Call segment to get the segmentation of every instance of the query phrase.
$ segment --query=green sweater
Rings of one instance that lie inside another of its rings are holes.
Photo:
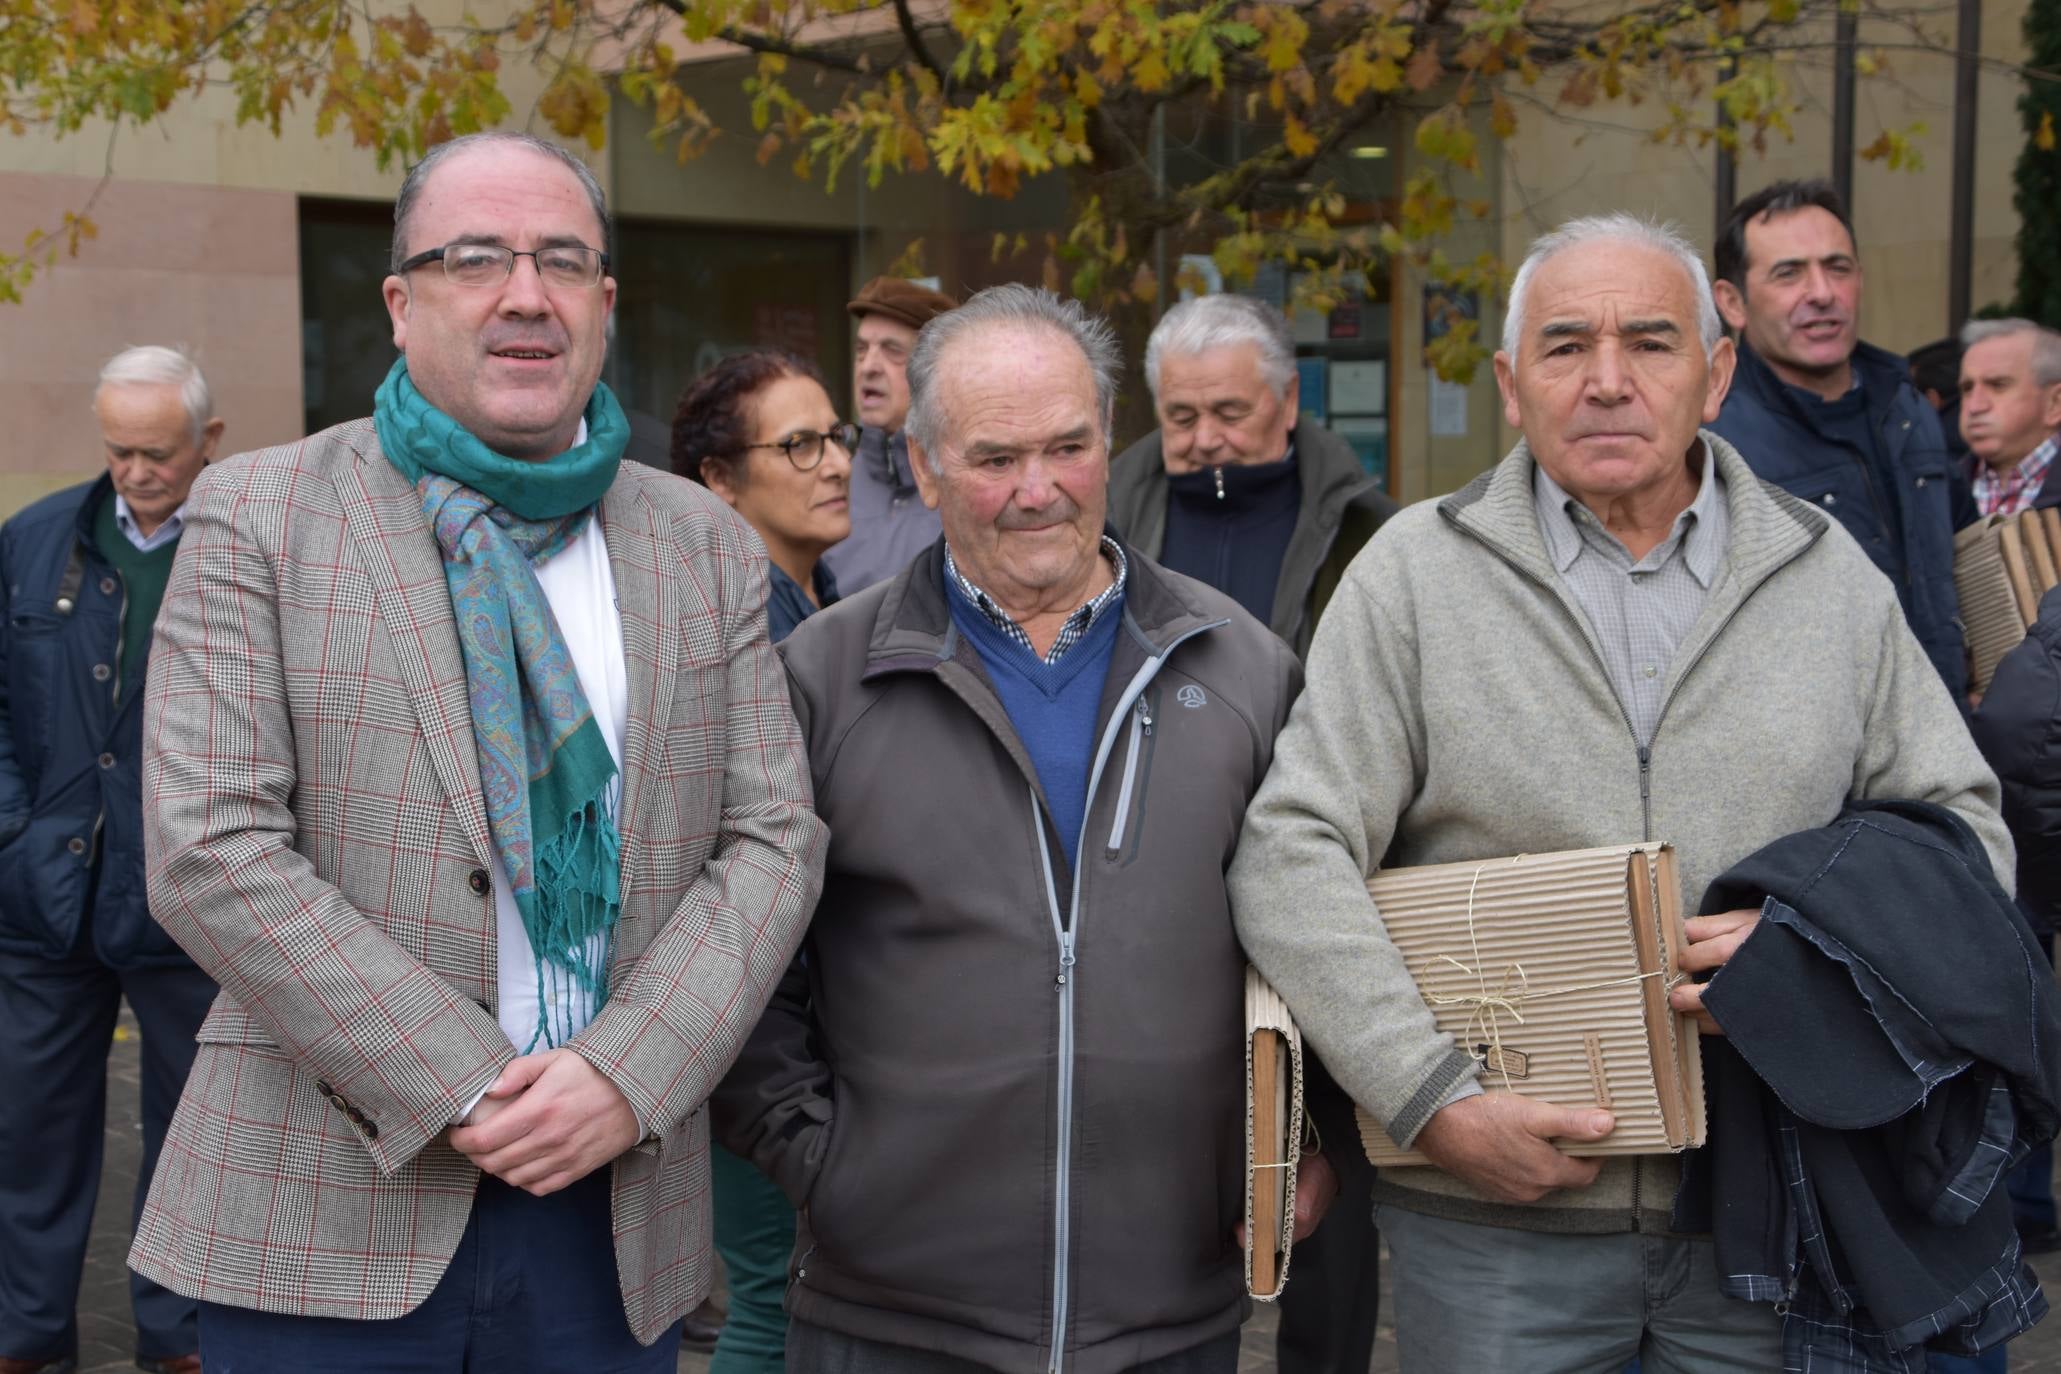
[[[137,550],[117,524],[113,494],[101,502],[94,521],[94,545],[102,557],[113,566],[123,582],[124,602],[121,632],[119,700],[126,701],[140,685],[157,614],[163,599],[179,542],[176,538],[147,553]]]
[[[1731,534],[1704,608],[1674,657],[1650,751],[1650,808],[1643,800],[1639,752],[1577,604],[1549,560],[1532,504],[1533,459],[1523,444],[1460,493],[1409,508],[1386,524],[1350,567],[1315,636],[1304,691],[1277,743],[1272,768],[1251,806],[1229,876],[1234,918],[1249,957],[1283,997],[1334,1077],[1405,1145],[1478,1064],[1436,1028],[1363,883],[1376,866],[1403,867],[1665,839],[1675,846],[1688,911],[1720,872],[1778,837],[1831,823],[1849,798],[1918,798],[1951,807],[1972,825],[2008,888],[2014,868],[1996,781],[1900,610],[1894,589],[1843,530],[1813,508],[1757,478],[1729,443],[1704,432],[1724,479]],[[1424,1213],[1531,1230],[1596,1233],[1665,1228],[1678,1174],[1672,1155],[1609,1158],[1591,1188],[1555,1192],[1530,1207],[1491,1202],[1436,1168],[1383,1169],[1377,1197]]]

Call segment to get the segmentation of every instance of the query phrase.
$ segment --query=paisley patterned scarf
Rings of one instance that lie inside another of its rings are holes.
[[[560,1044],[605,1001],[609,953],[620,912],[619,839],[612,800],[616,767],[534,568],[580,535],[615,476],[628,435],[628,423],[607,387],[598,385],[586,409],[587,441],[545,463],[528,463],[497,454],[420,396],[402,358],[375,394],[374,422],[387,459],[416,485],[443,557],[466,674],[486,812],[495,849],[507,874],[538,967],[539,1026],[526,1051]]]

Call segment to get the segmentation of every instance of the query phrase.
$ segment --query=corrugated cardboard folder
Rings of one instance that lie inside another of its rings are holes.
[[[1245,1272],[1247,1291],[1258,1300],[1273,1300],[1285,1286],[1292,1243],[1296,1174],[1303,1134],[1303,1059],[1300,1033],[1281,998],[1255,969],[1247,968],[1245,989],[1246,1029],[1247,1162],[1244,1215],[1247,1238]]]
[[[1990,515],[1963,528],[1955,537],[1954,579],[1968,646],[1971,690],[1985,693],[1999,660],[2022,640],[2028,627],[2036,620],[2039,600],[2061,580],[2061,513],[2047,507],[2006,516]]]
[[[1481,1084],[1572,1108],[1603,1106],[1617,1118],[1614,1132],[1601,1143],[1568,1149],[1583,1156],[1671,1153],[1703,1144],[1706,1124],[1696,1022],[1671,1010],[1666,996],[1685,940],[1674,854],[1666,844],[1641,844],[1389,870],[1377,873],[1368,884],[1385,926],[1439,1026],[1482,1063]],[[1358,1117],[1368,1156],[1378,1166],[1426,1164],[1424,1156],[1399,1149],[1364,1109]]]

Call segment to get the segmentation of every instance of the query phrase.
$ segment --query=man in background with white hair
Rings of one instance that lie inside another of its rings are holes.
[[[1364,469],[1350,444],[1301,411],[1293,338],[1282,309],[1250,297],[1212,294],[1177,304],[1163,316],[1148,340],[1143,366],[1161,426],[1114,460],[1109,485],[1109,522],[1138,552],[1227,593],[1300,655],[1307,652],[1319,617],[1352,558],[1398,507]],[[1342,1190],[1325,1223],[1295,1251],[1294,1281],[1282,1293],[1276,1355],[1282,1374],[1364,1374],[1377,1332],[1379,1239],[1371,1223],[1371,1168],[1357,1149],[1336,1151]],[[1351,1141],[1355,1131],[1349,1106],[1334,1089],[1311,1092],[1309,1105],[1324,1139]]]
[[[107,1055],[120,1001],[126,996],[141,1027],[143,1153],[135,1205],[140,1204],[195,1052],[195,1035],[217,988],[150,918],[145,895],[140,796],[142,689],[153,628],[182,530],[186,495],[218,445],[223,428],[198,365],[182,350],[148,345],[120,352],[103,367],[93,403],[108,469],[94,480],[45,497],[0,526],[0,1091],[9,1107],[0,1117],[0,1374],[37,1374],[74,1368],[78,1345],[75,1306],[101,1172]],[[199,1369],[195,1302],[132,1273],[138,1364],[148,1370],[191,1374]]]
[[[1623,214],[1571,222],[1535,243],[1515,279],[1495,368],[1507,419],[1522,439],[1498,466],[1453,495],[1402,511],[1349,568],[1307,655],[1307,683],[1248,816],[1229,878],[1238,933],[1334,1076],[1398,1143],[1429,1157],[1428,1167],[1384,1169],[1374,1184],[1378,1225],[1392,1252],[1396,1330],[1405,1370],[1619,1370],[1636,1355],[1646,1371],[1787,1369],[1775,1306],[1726,1296],[1711,1238],[1681,1234],[1674,1211],[1681,1166],[1672,1154],[1576,1159],[1564,1148],[1603,1142],[1617,1125],[1608,1109],[1551,1105],[1514,1090],[1436,1026],[1364,883],[1374,870],[1659,840],[1673,844],[1689,904],[1722,871],[1775,840],[1832,823],[1850,798],[1920,798],[1953,810],[2009,873],[1996,787],[1885,582],[1830,518],[1759,480],[1736,449],[1701,427],[1717,417],[1735,366],[1699,258],[1676,232]],[[1693,977],[1725,966],[1757,926],[1755,909],[1692,918],[1682,970]],[[1697,982],[1672,988],[1671,1003],[1715,1032]]]
[[[2061,471],[2053,466],[2061,429],[2061,334],[2025,319],[2009,318],[1968,322],[1962,332],[1963,351],[1959,378],[1960,426],[1971,456],[1968,474],[1977,514],[2016,514],[2024,510],[2061,504]]]
[[[1292,336],[1282,310],[1249,297],[1216,294],[1181,303],[1167,312],[1149,338],[1144,365],[1161,428],[1126,449],[1111,466],[1109,519],[1138,551],[1229,594],[1299,653],[1306,652],[1319,614],[1351,558],[1397,507],[1363,468],[1349,444],[1302,414]]]

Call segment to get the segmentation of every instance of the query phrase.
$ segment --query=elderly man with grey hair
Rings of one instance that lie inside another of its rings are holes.
[[[1232,1233],[1243,1191],[1242,955],[1232,929],[1223,875],[1301,675],[1293,654],[1231,600],[1104,535],[1108,437],[1119,362],[1114,334],[1075,303],[1031,288],[1004,285],[924,325],[909,363],[912,466],[943,537],[901,573],[808,619],[781,647],[811,760],[817,809],[832,831],[825,889],[801,956],[715,1100],[718,1135],[772,1176],[801,1209],[787,1351],[790,1370],[1214,1374],[1235,1369],[1243,1307],[1242,1261]],[[1313,1156],[1298,1200],[1307,1226],[1329,1192],[1329,1167]]]
[[[1776,1311],[1723,1294],[1712,1240],[1676,1231],[1677,1157],[1574,1158],[1562,1147],[1602,1141],[1615,1126],[1610,1113],[1481,1089],[1479,1061],[1436,1027],[1364,884],[1376,869],[1655,840],[1673,843],[1690,903],[1722,871],[1776,839],[1830,824],[1851,799],[1922,799],[1949,809],[1977,833],[2001,873],[2010,870],[1996,787],[1884,579],[1833,521],[1760,480],[1732,446],[1702,427],[1717,415],[1735,364],[1696,252],[1671,230],[1617,214],[1572,222],[1534,244],[1514,282],[1495,374],[1519,442],[1496,467],[1453,495],[1404,511],[1367,546],[1331,603],[1307,661],[1308,683],[1249,818],[1229,879],[1239,933],[1333,1073],[1394,1140],[1428,1156],[1429,1166],[1384,1170],[1375,1186],[1380,1227],[1391,1248],[1401,1363],[1409,1371],[1580,1370],[1761,1370],[1787,1367]],[[1756,928],[1756,910],[1692,918],[1684,971],[1720,969]],[[1682,982],[1669,997],[1715,1032],[1698,983]]]
[[[189,353],[163,346],[126,349],[103,366],[92,402],[106,471],[24,509],[0,528],[0,1089],[9,1105],[0,1116],[0,1372],[68,1369],[79,1348],[75,1305],[100,1179],[107,1055],[119,1006],[126,997],[142,1029],[142,1155],[137,1208],[195,1054],[194,1037],[217,989],[151,918],[145,896],[141,797],[142,697],[153,627],[185,524],[187,496],[224,432],[204,376]],[[197,1370],[195,1303],[141,1276],[130,1277],[139,1364],[150,1370]]]
[[[2024,510],[2061,504],[2061,472],[2053,467],[2061,429],[2061,333],[2022,318],[1971,321],[1963,328],[1960,379],[1960,426],[1971,455],[1968,474],[1977,515],[2016,514]]]
[[[1282,310],[1249,297],[1216,294],[1181,303],[1168,311],[1151,334],[1143,363],[1161,428],[1127,448],[1112,465],[1108,514],[1112,525],[1132,546],[1166,566],[1218,587],[1301,653],[1306,652],[1319,615],[1350,559],[1397,506],[1362,466],[1352,447],[1320,424],[1302,416],[1292,336]]]

